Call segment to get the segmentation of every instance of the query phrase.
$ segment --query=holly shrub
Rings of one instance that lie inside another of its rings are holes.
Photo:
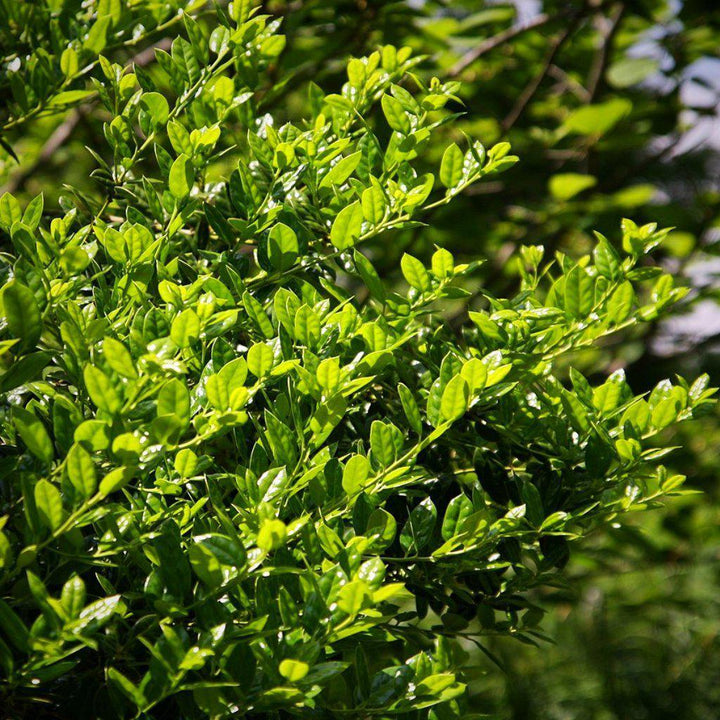
[[[412,73],[420,59],[390,45],[347,63],[347,81],[336,95],[309,84],[311,116],[281,125],[263,109],[284,87],[271,71],[285,41],[277,22],[239,2],[196,19],[184,14],[169,52],[158,48],[155,72],[113,63],[100,53],[113,39],[139,36],[116,3],[110,3],[84,30],[82,14],[62,55],[39,49],[25,72],[26,106],[8,104],[9,127],[91,92],[106,112],[104,135],[93,148],[98,198],[65,189],[59,211],[44,208],[42,194],[24,206],[8,192],[0,200],[2,337],[0,507],[0,700],[9,718],[37,716],[87,718],[358,717],[471,718],[463,675],[469,652],[491,635],[511,635],[530,644],[544,637],[534,589],[558,583],[573,541],[631,510],[646,508],[683,484],[657,462],[671,449],[657,434],[710,404],[709,379],[662,381],[648,396],[635,396],[620,370],[595,388],[571,366],[573,356],[619,332],[653,320],[686,293],[647,258],[668,231],[624,220],[617,239],[599,236],[592,256],[545,258],[542,246],[525,245],[516,259],[522,280],[509,297],[470,294],[462,285],[482,260],[458,265],[449,251],[438,247],[428,266],[408,253],[400,262],[404,284],[390,284],[375,271],[365,242],[422,222],[470,185],[507,170],[517,162],[506,142],[485,149],[478,139],[447,146],[435,175],[415,171],[432,134],[456,117],[458,83],[423,82]],[[92,73],[94,90],[71,89],[82,73]]]

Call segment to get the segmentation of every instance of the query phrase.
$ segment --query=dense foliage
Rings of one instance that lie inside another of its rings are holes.
[[[567,360],[656,318],[686,294],[646,256],[669,232],[624,220],[618,234],[597,237],[591,252],[575,257],[528,244],[511,263],[518,283],[504,293],[466,289],[482,271],[478,258],[460,264],[446,248],[434,249],[425,262],[406,252],[397,284],[380,278],[367,251],[399,236],[432,233],[420,222],[460,203],[466,189],[492,182],[517,161],[504,141],[490,147],[452,132],[463,87],[416,73],[419,57],[390,45],[347,63],[342,88],[330,93],[311,83],[302,119],[267,112],[288,87],[274,72],[287,42],[278,22],[242,2],[194,20],[169,6],[138,3],[131,17],[109,2],[97,12],[70,13],[44,34],[7,40],[31,46],[33,61],[7,74],[13,98],[3,111],[6,131],[81,100],[98,98],[104,115],[103,136],[92,145],[95,189],[67,188],[58,218],[45,211],[42,194],[25,203],[6,193],[0,200],[0,223],[7,250],[2,256],[3,447],[0,534],[3,701],[17,717],[43,706],[78,717],[216,717],[294,713],[320,717],[363,716],[471,717],[465,689],[468,650],[499,634],[535,642],[543,613],[530,591],[556,583],[575,539],[678,490],[684,478],[657,464],[669,450],[659,433],[676,421],[693,417],[709,403],[708,378],[659,382],[646,396],[633,394],[621,370],[593,386]],[[148,73],[141,62],[122,66],[104,57],[154,37],[153,28],[178,35]],[[2,9],[19,27],[32,4],[5,3]]]

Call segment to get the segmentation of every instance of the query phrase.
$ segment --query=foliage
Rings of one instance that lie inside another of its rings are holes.
[[[523,159],[523,171],[478,187],[435,216],[432,229],[421,237],[407,233],[398,244],[398,252],[411,241],[415,250],[430,252],[434,241],[451,242],[458,251],[473,254],[479,245],[494,250],[509,242],[522,242],[528,235],[548,246],[587,245],[593,227],[610,233],[618,216],[631,212],[644,222],[658,219],[677,228],[663,250],[682,259],[703,243],[718,217],[718,191],[711,183],[715,155],[711,142],[702,143],[715,110],[713,73],[717,78],[717,36],[720,29],[720,11],[706,3],[647,0],[638,3],[592,2],[483,3],[472,0],[429,0],[423,3],[368,3],[363,10],[331,23],[331,18],[346,9],[343,2],[301,5],[278,0],[270,5],[279,13],[287,13],[293,26],[289,47],[280,60],[284,72],[324,77],[336,83],[342,68],[321,53],[339,37],[354,54],[381,41],[409,45],[417,52],[433,57],[429,72],[464,82],[459,94],[466,114],[446,130],[456,140],[463,131],[491,142],[509,140]],[[482,223],[482,238],[474,231]]]
[[[0,78],[0,90],[8,99],[1,117],[5,131],[45,114],[55,114],[93,96],[92,89],[74,87],[94,69],[97,64],[100,53],[133,48],[181,21],[180,8],[190,11],[204,4],[196,0],[192,3],[139,1],[126,8],[117,0],[102,0],[97,3],[83,5],[77,2],[20,3],[4,0],[0,5],[0,38],[6,70]]]
[[[572,541],[679,490],[684,478],[657,464],[670,450],[660,433],[675,422],[694,417],[709,405],[708,378],[659,382],[648,395],[634,395],[620,370],[594,387],[574,368],[564,384],[568,359],[657,317],[686,294],[647,255],[669,232],[624,220],[617,243],[598,235],[592,252],[575,258],[527,244],[514,262],[520,286],[502,294],[463,288],[483,268],[437,247],[426,262],[406,252],[399,261],[402,283],[383,280],[365,249],[404,232],[424,232],[422,218],[462,201],[461,193],[516,163],[505,141],[486,149],[477,139],[444,140],[454,125],[459,83],[422,78],[409,48],[390,45],[348,63],[339,93],[310,85],[305,118],[288,123],[265,111],[285,87],[273,70],[287,43],[279,22],[239,2],[204,19],[183,15],[181,32],[150,72],[106,59],[103,46],[84,47],[103,114],[103,140],[93,145],[95,189],[70,188],[60,197],[61,214],[50,220],[42,194],[23,204],[10,193],[0,198],[0,224],[9,249],[2,257],[2,473],[0,643],[5,706],[18,716],[41,702],[76,717],[212,717],[269,715],[471,717],[464,677],[468,646],[489,653],[489,638],[504,635],[535,643],[543,613],[532,593],[557,583]],[[68,90],[63,81],[38,85],[28,64],[33,103],[8,105],[6,127],[19,128]],[[91,15],[72,16],[71,32],[81,39],[100,22]],[[114,35],[138,20],[121,17],[107,22]],[[444,311],[459,304],[470,311],[451,323]],[[157,27],[172,20],[166,7],[154,15]]]

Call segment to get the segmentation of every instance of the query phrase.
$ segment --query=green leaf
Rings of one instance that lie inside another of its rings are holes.
[[[249,348],[247,355],[247,366],[250,372],[258,378],[263,378],[268,375],[274,364],[274,354],[271,347],[263,343],[257,343]]]
[[[422,292],[429,292],[431,288],[431,281],[430,276],[422,263],[416,258],[406,253],[401,257],[401,268],[403,275],[410,286]]]
[[[86,606],[80,613],[79,621],[74,628],[81,630],[91,626],[96,630],[104,625],[116,611],[123,607],[119,594],[114,596],[105,597],[95,601]]]
[[[397,524],[395,518],[385,510],[381,508],[377,508],[370,514],[365,531],[365,535],[369,538],[373,538],[372,546],[375,551],[380,552],[390,545],[394,541],[397,530]]]
[[[401,103],[395,98],[384,93],[381,100],[382,109],[389,126],[394,130],[404,135],[408,135],[411,129],[410,117],[405,111]]]
[[[168,120],[169,110],[168,102],[164,96],[157,92],[150,92],[142,94],[141,104],[146,111],[150,114],[153,124],[157,127],[161,127],[166,125]]]
[[[188,478],[193,477],[198,466],[198,456],[191,448],[182,448],[176,455],[174,463],[174,468],[181,478],[185,479]]]
[[[170,337],[175,344],[180,348],[184,348],[188,347],[198,340],[200,333],[200,321],[198,316],[192,308],[188,308],[180,313],[173,321],[170,332]]]
[[[342,481],[342,487],[349,496],[353,496],[362,491],[369,476],[370,470],[370,465],[369,461],[366,457],[359,455],[353,455],[347,462],[343,470]]]
[[[574,173],[563,173],[554,175],[549,179],[549,189],[552,196],[556,199],[566,201],[571,199],[585,190],[595,186],[598,180],[593,176]]]
[[[286,526],[281,520],[275,519],[266,519],[261,526],[257,538],[257,544],[260,549],[266,552],[270,552],[279,548],[284,545],[287,535],[287,530]]]
[[[23,214],[22,221],[23,225],[24,225],[32,230],[36,230],[42,218],[44,206],[44,197],[42,192],[29,202]]]
[[[136,686],[124,675],[120,671],[113,667],[109,667],[106,672],[109,681],[115,686],[132,702],[139,708],[143,708],[147,705],[147,701],[142,691]]]
[[[651,418],[653,427],[659,430],[663,429],[676,421],[678,414],[681,409],[681,406],[677,398],[672,397],[668,397],[657,404],[652,410]]]
[[[235,391],[243,387],[247,377],[248,371],[248,366],[246,360],[242,357],[238,357],[223,366],[219,372],[219,376],[226,384],[231,397]]]
[[[504,332],[493,319],[484,313],[471,311],[469,314],[470,319],[476,326],[486,344],[490,347],[494,347],[505,342],[506,337]]]
[[[270,412],[266,410],[264,416],[266,428],[266,436],[276,462],[278,465],[293,466],[297,459],[298,454],[295,439],[295,435],[287,425],[286,425]]]
[[[384,284],[370,261],[360,251],[356,250],[353,253],[353,257],[357,271],[371,294],[374,298],[383,303],[386,301],[386,292]]]
[[[194,171],[192,163],[187,155],[183,153],[172,164],[169,175],[169,189],[173,196],[180,202],[184,201],[189,195],[194,183]]]
[[[1,297],[3,314],[6,320],[11,334],[22,341],[22,348],[27,349],[33,348],[39,340],[42,332],[42,322],[39,308],[36,299],[31,290],[16,280],[12,280],[3,287]]]
[[[39,516],[43,524],[52,532],[59,528],[63,521],[64,516],[60,491],[53,485],[45,479],[41,479],[35,486],[34,491],[34,497]]]
[[[100,409],[112,414],[116,414],[121,408],[123,404],[122,397],[106,374],[98,368],[88,364],[84,369],[83,374],[86,387],[89,395],[94,404]]]
[[[326,440],[329,435],[343,418],[346,412],[348,406],[347,402],[343,396],[338,393],[324,399],[318,406],[310,422],[310,427],[313,433],[311,440],[311,444],[313,448],[317,447]]]
[[[601,386],[595,389],[593,393],[593,404],[601,415],[607,415],[616,409],[620,403],[622,390],[621,384],[613,380],[610,380]]]
[[[566,132],[588,135],[603,135],[611,130],[627,115],[632,111],[632,103],[626,98],[614,98],[602,103],[583,106],[572,112],[565,121],[562,129]]]
[[[483,389],[487,381],[487,369],[485,364],[479,358],[472,358],[465,362],[461,370],[461,375],[465,380],[468,386],[469,393],[472,394]]]
[[[463,531],[463,523],[473,514],[474,510],[471,500],[464,494],[460,494],[451,500],[446,510],[441,529],[442,538],[447,541],[459,534]]]
[[[417,684],[416,693],[418,697],[428,697],[436,699],[439,702],[447,702],[453,698],[463,694],[466,685],[457,682],[454,674],[450,673],[436,673],[425,678]]]
[[[357,615],[362,610],[370,605],[372,597],[370,588],[366,582],[358,579],[350,582],[343,586],[338,593],[337,606],[341,611],[353,617]]]
[[[297,311],[294,322],[294,336],[297,341],[309,348],[315,347],[320,338],[321,328],[320,319],[313,309],[304,304]]]
[[[279,668],[280,675],[290,682],[294,683],[300,681],[308,674],[309,666],[307,663],[301,661],[289,659],[286,659],[281,661]]]
[[[448,382],[443,392],[441,400],[440,411],[441,416],[445,421],[452,422],[460,417],[466,412],[469,395],[469,387],[464,377],[457,375]]]
[[[128,467],[118,467],[110,472],[101,480],[98,492],[101,497],[105,497],[112,493],[121,489],[127,485],[133,477],[133,470]]]
[[[21,407],[14,407],[12,412],[14,424],[23,441],[32,454],[48,465],[53,460],[54,454],[54,450],[52,442],[43,423],[31,412]]]
[[[341,373],[338,358],[327,358],[318,365],[316,373],[316,378],[320,387],[329,394],[337,390],[340,384]]]
[[[208,401],[213,408],[223,411],[229,409],[230,399],[230,393],[226,382],[218,375],[210,375],[205,382],[205,390]]]
[[[639,435],[645,434],[650,424],[651,418],[651,411],[647,402],[642,399],[637,399],[625,412],[622,417],[619,425],[624,428],[628,422],[634,430]]]
[[[0,628],[2,632],[18,650],[24,653],[28,653],[28,644],[29,632],[18,615],[6,602],[0,599]]]
[[[287,270],[294,265],[298,257],[299,248],[297,238],[295,233],[289,226],[279,223],[271,229],[268,238],[268,257],[273,267],[280,272]]]
[[[357,201],[345,207],[339,212],[332,225],[331,229],[330,238],[333,245],[339,250],[344,250],[355,245],[360,238],[363,219],[363,210],[361,204]]]
[[[526,511],[525,515],[529,522],[535,527],[540,527],[545,519],[545,512],[543,507],[542,498],[538,489],[532,482],[524,481],[521,486],[521,499],[526,507]]]
[[[105,47],[107,43],[107,33],[110,27],[111,19],[111,15],[103,15],[98,17],[91,27],[83,44],[83,48],[97,56]]]
[[[91,450],[95,451],[107,449],[110,444],[110,434],[109,424],[102,420],[89,420],[80,424],[76,429],[73,436],[76,442],[89,446]]]
[[[630,315],[634,303],[635,297],[633,286],[629,281],[624,281],[612,294],[607,303],[607,315],[611,322],[616,325],[624,322]]]
[[[366,220],[373,225],[377,225],[382,222],[385,216],[387,205],[384,193],[380,187],[376,185],[372,186],[364,190],[361,197],[361,203],[363,215]]]
[[[65,465],[66,471],[69,479],[73,486],[85,500],[93,495],[97,486],[97,479],[95,466],[89,453],[80,445],[76,443],[72,445],[67,455]]]
[[[400,397],[403,410],[410,426],[418,436],[422,434],[422,420],[419,409],[411,390],[401,382],[398,386],[398,390]]]
[[[430,542],[435,526],[437,518],[437,509],[429,496],[422,501],[412,510],[400,536],[400,544],[407,554],[420,551]]]
[[[220,564],[225,566],[239,568],[243,567],[246,563],[247,559],[247,554],[243,546],[240,541],[220,534],[206,534],[195,538],[196,542],[211,552],[216,557]]]
[[[15,222],[20,222],[23,216],[19,202],[11,193],[7,192],[0,196],[0,227],[9,233],[12,226]]]
[[[173,148],[179,156],[183,154],[188,157],[192,155],[193,151],[193,147],[189,134],[183,125],[175,121],[170,121],[167,125],[167,133]]]
[[[583,433],[588,431],[590,424],[587,410],[583,403],[573,394],[563,389],[561,396],[561,400],[564,408],[570,420],[571,425],[578,431]]]
[[[433,274],[438,278],[443,278],[452,277],[454,273],[454,259],[452,254],[447,250],[443,248],[438,248],[431,258],[431,266]]]
[[[606,239],[601,237],[593,252],[595,265],[600,274],[610,280],[616,280],[620,273],[620,260],[615,250]]]
[[[253,321],[264,336],[268,339],[274,337],[274,329],[261,303],[247,291],[243,293],[242,301],[248,315]]]
[[[403,443],[402,433],[392,424],[377,420],[372,422],[370,434],[371,451],[374,458],[379,462],[382,467],[386,467],[393,463],[397,457]]]
[[[61,255],[60,260],[60,266],[67,275],[77,275],[81,273],[87,268],[90,263],[91,259],[87,252],[83,249],[78,247],[72,247],[64,250]]]
[[[78,617],[85,604],[86,592],[85,584],[81,577],[77,575],[73,575],[63,586],[60,599],[63,607],[70,618],[74,618]]]
[[[331,187],[335,185],[342,185],[353,173],[359,164],[362,157],[362,152],[356,152],[339,160],[321,180],[319,187]]]
[[[110,367],[121,376],[127,378],[137,378],[137,373],[131,356],[125,345],[110,337],[106,337],[103,341],[103,356]]]
[[[216,588],[222,585],[223,579],[222,569],[220,563],[217,558],[210,549],[199,544],[196,544],[189,547],[188,552],[188,559],[193,570],[203,583],[212,589]]]
[[[14,361],[8,369],[0,378],[0,392],[7,392],[30,382],[40,379],[43,370],[49,363],[52,357],[51,353],[43,352],[35,352],[24,356],[19,359]]]
[[[565,277],[564,290],[564,304],[566,312],[573,317],[578,318],[582,318],[586,316],[593,307],[594,301],[594,290],[595,284],[593,278],[591,278],[585,269],[578,265],[573,268]]]
[[[190,397],[189,392],[185,384],[177,379],[173,379],[163,385],[158,394],[157,403],[157,415],[160,416],[172,415],[176,417],[185,425],[189,423],[190,417]]]
[[[622,89],[630,87],[641,82],[657,71],[659,67],[659,59],[651,57],[628,57],[626,56],[608,66],[606,77],[609,83],[614,87]]]
[[[440,181],[444,187],[450,189],[454,188],[462,181],[464,173],[463,167],[464,161],[463,151],[453,142],[445,151],[442,158],[439,176]]]

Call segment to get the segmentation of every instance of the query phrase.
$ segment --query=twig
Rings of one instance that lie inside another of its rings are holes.
[[[450,78],[458,75],[470,65],[486,53],[526,32],[543,26],[552,21],[560,19],[569,13],[560,13],[556,15],[551,15],[543,13],[524,25],[512,27],[494,36],[487,39],[474,49],[469,51],[464,55],[448,70],[447,74]]]
[[[557,35],[547,52],[543,65],[540,71],[532,81],[527,85],[518,98],[515,104],[503,121],[501,126],[504,135],[510,130],[519,118],[547,75],[552,65],[557,54],[570,35],[575,29],[580,18],[580,14],[576,14],[575,18]]]
[[[583,3],[580,9],[571,7],[553,15],[546,13],[541,13],[526,24],[511,27],[484,41],[477,47],[464,54],[447,72],[447,77],[455,77],[483,55],[528,31],[542,27],[547,24],[575,16],[576,20],[584,15],[599,13],[612,3],[605,0],[591,0],[587,3]]]
[[[39,167],[51,161],[56,152],[67,142],[87,110],[83,108],[78,108],[73,111],[53,132],[47,140],[33,162],[28,166],[13,174],[4,187],[0,191],[0,195],[6,192],[13,193],[22,188],[27,180],[37,171]]]
[[[130,59],[130,63],[136,66],[144,67],[155,61],[155,51],[159,49],[167,51],[171,48],[172,42],[171,38],[167,37],[160,40],[156,43],[152,44],[138,53]]]
[[[589,92],[583,85],[574,79],[560,67],[552,63],[548,71],[548,75],[552,77],[562,84],[566,89],[574,94],[581,102],[585,103],[589,102]]]
[[[605,31],[601,37],[601,44],[590,69],[587,82],[588,98],[587,102],[590,103],[594,100],[597,93],[609,59],[614,37],[619,29],[619,25],[625,10],[625,5],[621,3],[615,7],[615,8],[607,23]]]

